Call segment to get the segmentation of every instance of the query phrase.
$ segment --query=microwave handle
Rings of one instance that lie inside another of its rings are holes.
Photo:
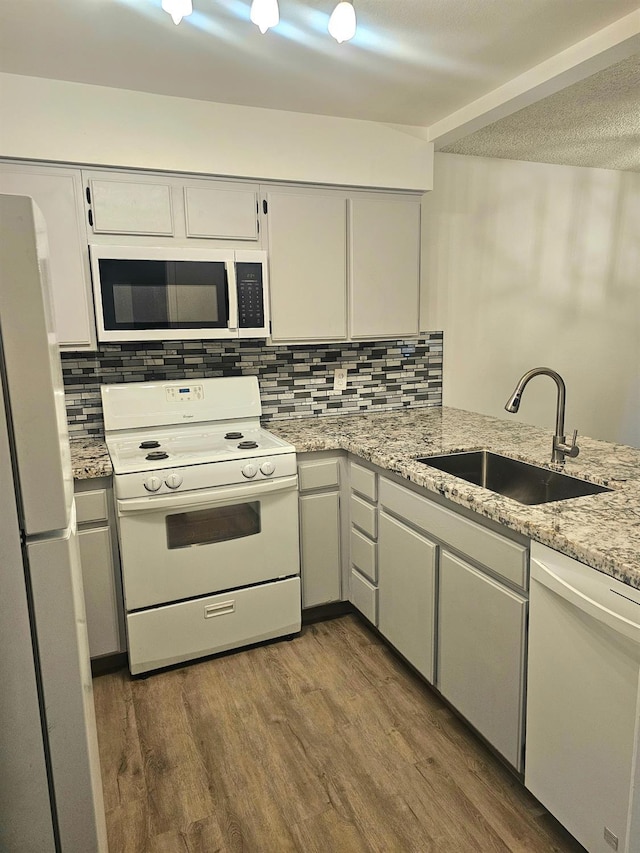
[[[238,330],[238,301],[236,277],[236,269],[234,260],[230,260],[226,262],[227,280],[228,297],[229,313],[228,326],[230,330]]]

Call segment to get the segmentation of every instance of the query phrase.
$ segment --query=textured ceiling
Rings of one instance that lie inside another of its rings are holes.
[[[640,54],[637,54],[559,92],[490,125],[442,149],[451,153],[623,170],[640,171]]]
[[[0,0],[0,70],[12,73],[95,84],[221,102],[421,126],[430,125],[527,70],[635,10],[639,0],[356,0],[358,31],[354,41],[338,45],[325,30],[336,0],[280,0],[281,24],[263,36],[249,20],[250,0],[193,0],[194,13],[177,27],[160,7],[161,0]]]

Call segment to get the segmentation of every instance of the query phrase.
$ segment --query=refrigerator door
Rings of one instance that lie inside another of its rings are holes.
[[[27,584],[21,544],[1,383],[0,384],[0,493],[2,497],[2,510],[0,514],[0,555],[1,577],[0,612],[0,775],[0,850],[17,853],[55,853],[54,831],[48,782],[42,719],[39,700],[35,654],[31,631]]]
[[[106,832],[89,655],[80,559],[75,524],[75,512],[72,512],[72,525],[58,536],[28,543],[26,550],[31,581],[36,638],[39,650],[40,667],[55,804],[62,851],[80,851],[94,853],[107,850]]]
[[[73,485],[61,369],[49,298],[48,252],[44,220],[31,199],[23,196],[0,195],[0,335],[4,352],[5,392],[8,396],[9,417],[13,423],[13,446],[19,484],[21,525],[27,536],[68,528],[73,497]]]

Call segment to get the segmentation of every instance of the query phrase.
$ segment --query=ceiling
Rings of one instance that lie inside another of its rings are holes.
[[[640,171],[640,54],[636,54],[561,91],[491,124],[440,150],[452,153],[632,171]]]
[[[176,28],[157,0],[4,0],[0,5],[0,70],[10,73],[66,80],[213,101],[426,127],[636,9],[639,0],[355,0],[359,27],[355,40],[338,46],[325,29],[336,0],[280,0],[281,25],[263,36],[249,20],[250,0],[193,0],[194,13]],[[514,117],[516,134],[521,139],[532,132]],[[559,100],[553,108],[560,119],[565,108]]]

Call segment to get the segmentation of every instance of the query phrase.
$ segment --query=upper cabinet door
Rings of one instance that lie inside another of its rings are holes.
[[[95,328],[88,262],[87,244],[83,220],[81,174],[79,170],[33,166],[6,163],[0,165],[0,192],[31,196],[43,214],[46,223],[49,248],[50,274],[55,327],[59,344],[66,350],[95,349]]]
[[[391,198],[371,199],[357,196],[349,199],[350,241],[350,332],[352,338],[394,338],[417,335],[419,330],[420,200]]]
[[[328,195],[269,192],[267,196],[267,210],[272,332],[272,340],[300,341],[311,340],[321,341],[342,340],[347,337],[346,288],[346,196],[339,193]]]
[[[258,195],[256,191],[248,190],[227,190],[190,186],[185,186],[184,191],[184,199],[186,223],[186,237],[258,241]]]
[[[92,225],[94,233],[172,236],[174,232],[174,223],[170,184],[116,180],[100,177],[89,179],[93,221]]]

